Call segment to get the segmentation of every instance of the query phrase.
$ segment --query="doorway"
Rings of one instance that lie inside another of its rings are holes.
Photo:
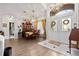
[[[9,36],[10,40],[12,38],[14,38],[14,22],[9,22]]]

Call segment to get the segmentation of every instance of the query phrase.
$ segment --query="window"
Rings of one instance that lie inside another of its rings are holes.
[[[44,34],[44,30],[42,25],[42,21],[38,21],[38,24],[37,29],[40,30],[40,34]]]

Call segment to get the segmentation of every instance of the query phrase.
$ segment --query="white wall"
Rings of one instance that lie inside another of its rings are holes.
[[[28,19],[32,19],[32,13],[33,15],[32,10],[35,10],[35,14],[34,12],[35,17],[33,18],[40,18],[45,16],[45,14],[43,6],[39,3],[37,4],[38,3],[31,4],[33,3],[22,3],[18,4],[20,3],[15,3],[11,4],[10,2],[10,4],[6,3],[2,4],[1,2],[0,5],[0,30],[4,31],[5,32],[4,35],[5,33],[5,38],[8,39],[9,39],[9,22],[7,18],[5,18],[5,14],[6,15],[14,16],[15,18],[14,24],[15,28],[15,29],[14,33],[15,32],[14,36],[15,34],[15,39],[19,38],[18,37],[18,29],[19,31],[18,26],[21,25],[22,21],[24,18],[23,17],[27,18]],[[1,22],[7,23],[7,27],[5,28],[3,28],[1,24],[3,23]],[[26,11],[26,13],[23,12]]]
[[[15,17],[15,22],[14,20],[15,26],[15,38],[18,38],[18,25],[20,25],[22,20],[23,20],[23,16],[24,17],[32,19],[30,18],[32,14],[32,10],[35,10],[35,13],[36,17],[34,18],[39,18],[43,17],[46,18],[46,35],[47,39],[56,39],[62,41],[66,43],[68,42],[68,37],[70,32],[66,32],[60,31],[63,29],[61,28],[62,26],[61,27],[62,22],[61,24],[62,20],[60,19],[64,18],[69,17],[72,19],[72,27],[74,22],[75,22],[75,16],[71,13],[67,14],[64,16],[56,16],[52,18],[55,19],[56,19],[58,23],[58,27],[57,25],[58,30],[55,32],[52,31],[51,27],[50,23],[51,25],[52,19],[50,18],[49,11],[50,11],[47,7],[45,11],[45,8],[42,6],[44,5],[38,4],[19,4],[16,3],[12,4],[0,4],[0,21],[1,21],[2,21],[2,17],[5,15],[11,15]],[[9,34],[8,29],[9,28],[5,29],[5,32],[7,32],[6,35],[8,36],[9,35],[8,32]],[[2,26],[0,25],[0,28],[2,31]],[[27,11],[26,12],[24,15],[23,11]],[[5,19],[7,21],[4,21],[8,23],[7,20],[8,19]],[[0,22],[0,24],[1,24],[3,22]]]
[[[1,25],[6,24],[6,27],[1,26],[3,27],[2,28],[2,30],[4,33],[5,38],[8,39],[9,37],[9,22],[8,17],[5,17],[8,15],[6,15],[2,17],[2,23],[3,24]],[[7,20],[8,20],[8,21],[7,22]]]
[[[2,21],[0,16],[0,32],[2,29]]]
[[[47,39],[56,40],[63,42],[63,43],[68,43],[69,35],[70,34],[70,31],[64,32],[64,31],[62,31],[62,19],[64,19],[64,18],[71,18],[71,22],[72,22],[72,28],[73,28],[73,24],[75,22],[74,12],[73,13],[67,13],[67,14],[66,13],[63,15],[58,16],[57,15],[52,17],[52,19],[50,17],[48,13],[48,17],[46,22],[46,32],[48,33],[46,35],[47,35]],[[57,20],[57,31],[54,32],[54,31],[52,31],[52,29],[51,29],[51,22],[52,22],[52,20]],[[49,12],[48,12],[49,13]]]

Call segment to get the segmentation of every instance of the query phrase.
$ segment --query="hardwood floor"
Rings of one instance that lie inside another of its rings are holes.
[[[59,53],[51,50],[47,48],[43,47],[38,44],[37,43],[44,40],[45,39],[32,39],[28,40],[27,38],[27,40],[23,39],[15,39],[11,40],[5,40],[5,47],[12,47],[12,56],[59,56],[63,55]]]

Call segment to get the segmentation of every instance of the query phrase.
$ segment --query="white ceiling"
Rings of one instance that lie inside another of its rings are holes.
[[[20,17],[24,17],[22,16],[29,18],[31,18],[33,15],[32,10],[35,10],[35,13],[34,11],[35,18],[45,17],[45,11],[46,7],[52,6],[53,8],[55,5],[59,5],[56,3],[0,3],[0,16],[9,15]],[[25,14],[24,12],[25,10]]]
[[[43,17],[45,15],[45,11],[43,5],[40,3],[8,3],[10,4],[4,3],[6,4],[0,3],[0,15],[16,15],[20,16],[25,15],[27,17],[31,17],[33,14],[32,10],[36,10],[35,11],[34,15],[37,17]],[[23,12],[26,11],[26,13]]]

